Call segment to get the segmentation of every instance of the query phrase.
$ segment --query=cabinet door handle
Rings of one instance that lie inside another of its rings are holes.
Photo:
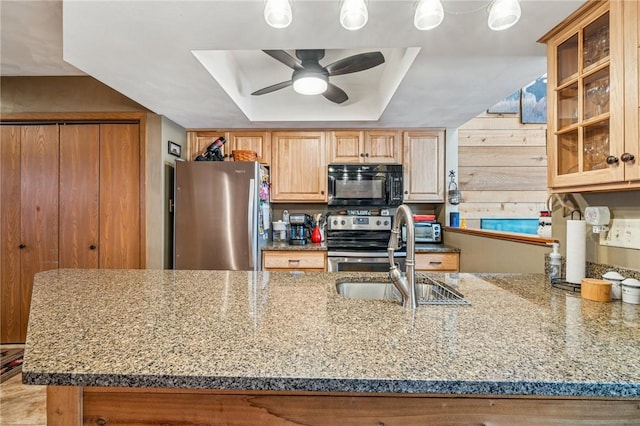
[[[360,157],[364,157],[365,156],[364,153],[360,153]]]
[[[323,190],[321,190],[320,193],[322,195],[324,195],[325,191]]]
[[[94,246],[93,244],[89,246],[90,251],[91,250],[95,250],[97,248],[95,244]]]
[[[619,160],[617,157],[613,156],[608,156],[606,159],[606,163],[610,165],[618,164]]]
[[[21,249],[27,248],[26,247],[26,245],[22,243],[20,244],[19,244],[18,248]]]
[[[635,160],[635,156],[633,154],[629,153],[623,153],[620,158],[621,160],[622,161],[626,163],[628,162],[632,162]]]
[[[366,152],[365,157],[369,157],[369,153],[367,153]]]

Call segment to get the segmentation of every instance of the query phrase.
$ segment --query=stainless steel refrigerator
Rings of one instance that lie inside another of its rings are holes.
[[[271,221],[271,209],[269,203],[269,169],[256,162],[181,161],[176,163],[175,179],[174,230],[174,269],[238,270],[261,270],[261,248],[269,241],[269,225]]]

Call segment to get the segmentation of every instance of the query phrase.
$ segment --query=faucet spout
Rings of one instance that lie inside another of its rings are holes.
[[[397,208],[394,216],[392,229],[387,251],[388,251],[390,267],[389,274],[391,280],[402,295],[402,302],[403,306],[413,309],[417,308],[417,299],[415,281],[415,237],[414,232],[413,213],[405,203]],[[400,227],[403,222],[406,226],[407,251],[405,263],[406,267],[404,277],[395,262],[394,253],[400,246]]]

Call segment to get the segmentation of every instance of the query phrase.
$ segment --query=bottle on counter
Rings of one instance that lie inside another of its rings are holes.
[[[311,241],[314,243],[318,243],[322,242],[322,237],[321,233],[320,228],[316,222],[316,225],[314,226],[311,238]]]
[[[559,247],[559,243],[555,242],[552,245],[553,251],[549,254],[550,259],[549,264],[549,281],[552,283],[561,280],[562,274],[562,255],[558,251]]]

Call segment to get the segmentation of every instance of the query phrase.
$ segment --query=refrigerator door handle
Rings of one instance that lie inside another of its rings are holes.
[[[255,268],[254,247],[254,234],[256,231],[256,225],[253,221],[257,219],[254,211],[255,191],[255,179],[250,179],[249,183],[248,206],[248,233],[249,261],[249,265],[251,268]]]

